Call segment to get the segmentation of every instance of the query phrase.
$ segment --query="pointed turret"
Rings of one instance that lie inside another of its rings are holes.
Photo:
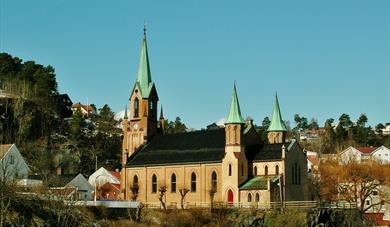
[[[144,37],[142,42],[140,60],[137,79],[137,82],[141,91],[143,98],[148,98],[150,92],[152,88],[153,84],[151,77],[151,74],[149,60],[147,44],[145,28],[144,30]]]
[[[287,129],[283,121],[280,110],[277,94],[275,96],[275,102],[272,117],[270,125],[267,131],[287,131]]]
[[[128,113],[127,106],[126,104],[125,110],[124,119],[128,119]]]
[[[163,113],[163,108],[161,105],[161,108],[159,122],[160,131],[163,135],[164,134],[165,126],[165,121]]]
[[[241,114],[240,107],[237,95],[236,86],[234,82],[234,85],[232,97],[229,114],[225,124],[244,124],[245,122]]]
[[[161,105],[160,115],[160,119],[164,119],[163,111],[163,107]]]
[[[284,143],[286,138],[287,129],[283,121],[280,110],[277,94],[275,96],[275,102],[271,121],[270,125],[267,131],[268,131],[268,140],[270,144],[279,143]]]

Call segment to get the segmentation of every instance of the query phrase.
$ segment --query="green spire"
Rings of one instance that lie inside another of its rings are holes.
[[[287,129],[283,121],[280,110],[277,94],[275,96],[275,102],[273,111],[272,118],[270,125],[267,131],[287,131]]]
[[[232,97],[229,114],[225,124],[231,124],[233,123],[244,124],[245,122],[241,115],[241,113],[238,99],[236,90],[236,86],[234,82],[234,85]]]
[[[153,85],[151,77],[150,67],[148,54],[146,36],[146,28],[144,28],[144,37],[142,42],[140,60],[137,79],[137,82],[141,91],[141,94],[143,98],[148,98],[148,97]]]
[[[127,105],[126,104],[125,110],[124,119],[128,119]]]

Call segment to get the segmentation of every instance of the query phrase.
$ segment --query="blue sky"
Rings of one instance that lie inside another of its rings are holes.
[[[293,122],[293,114],[298,113],[308,118],[317,118],[321,126],[326,118],[337,118],[343,113],[347,113],[355,120],[362,112],[367,115],[372,126],[380,122],[390,122],[390,1],[384,0],[270,1],[251,0],[245,1],[212,1],[208,0],[190,1],[135,1],[121,0],[113,1],[91,0],[0,0],[0,47],[2,52],[7,52],[24,60],[34,60],[41,64],[55,66],[60,92],[69,94],[73,102],[95,103],[99,107],[107,103],[115,112],[125,108],[136,77],[144,20],[148,25],[148,40],[152,77],[155,82],[165,116],[170,119],[180,116],[189,127],[201,128],[227,115],[234,81],[235,79],[243,115],[253,117],[256,124],[260,124],[264,117],[271,116],[275,92],[277,91],[284,119]]]

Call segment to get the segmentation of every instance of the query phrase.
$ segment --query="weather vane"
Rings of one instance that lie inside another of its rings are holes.
[[[146,34],[147,26],[147,24],[145,20],[144,22],[144,29],[143,27],[144,34]]]

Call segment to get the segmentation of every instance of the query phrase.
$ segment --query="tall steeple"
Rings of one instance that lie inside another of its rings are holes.
[[[272,117],[270,125],[267,131],[287,131],[287,130],[282,118],[279,105],[277,93],[275,96],[275,102]]]
[[[240,107],[237,95],[236,86],[234,82],[234,85],[232,97],[229,114],[225,124],[244,124],[245,122],[241,114]]]
[[[151,74],[149,60],[147,44],[146,35],[146,28],[144,28],[144,35],[141,47],[141,51],[139,67],[138,69],[137,82],[141,91],[143,98],[148,98],[150,92],[153,84],[151,77]]]
[[[270,144],[277,143],[284,143],[286,138],[287,129],[283,121],[280,110],[278,98],[277,93],[275,96],[275,102],[271,121],[270,125],[267,131],[268,131],[268,140]]]

